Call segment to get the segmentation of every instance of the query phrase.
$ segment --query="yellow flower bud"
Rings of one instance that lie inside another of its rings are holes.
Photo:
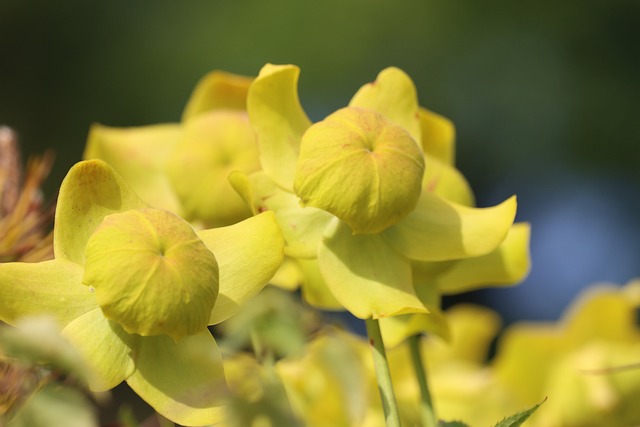
[[[407,131],[375,111],[352,107],[348,107],[337,111],[309,128],[302,138],[294,185],[294,190],[300,198],[303,205],[316,207],[328,211],[349,225],[354,233],[378,233],[402,219],[415,208],[421,191],[421,183],[424,171],[424,160],[422,150]]]
[[[83,283],[95,291],[97,302],[106,317],[120,324],[127,332],[147,336],[165,334],[177,338],[198,333],[206,329],[218,292],[218,266],[215,257],[187,222],[167,211],[144,208],[108,215],[89,239],[86,248],[86,262]]]

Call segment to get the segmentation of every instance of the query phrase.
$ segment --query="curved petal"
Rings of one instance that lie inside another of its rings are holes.
[[[452,122],[448,119],[427,109],[421,107],[419,111],[419,116],[422,135],[422,146],[425,153],[437,158],[446,164],[451,165],[455,165],[455,128]]]
[[[216,342],[207,330],[201,333],[185,337],[176,342],[167,336],[144,337],[140,339],[136,362],[136,370],[127,380],[128,385],[160,414],[177,423],[185,425],[200,425],[213,424],[222,420],[224,413],[223,400],[227,390],[224,375],[222,359]]]
[[[150,206],[164,209],[179,213],[179,203],[165,170],[165,166],[182,134],[181,126],[177,124],[165,124],[126,128],[109,127],[98,124],[93,124],[90,129],[83,159],[101,159],[113,167],[123,178],[128,185]]]
[[[95,375],[89,382],[90,388],[95,391],[104,391],[115,387],[132,374],[134,370],[134,356],[139,337],[135,335],[128,334],[117,324],[105,318],[100,307],[86,313],[67,325],[62,331],[62,335],[69,340],[78,351],[85,362],[92,370]]]
[[[351,230],[347,225],[337,220],[331,224],[319,249],[318,256],[319,267],[329,289],[340,304],[357,317],[364,319],[375,318],[411,313],[427,312],[427,310],[414,293],[412,281],[411,268],[408,260],[394,252],[379,235],[352,235]]]
[[[415,210],[402,220],[382,233],[387,242],[396,250],[410,259],[418,261],[442,261],[484,255],[492,251],[504,240],[514,219],[516,211],[516,201],[515,196],[498,205],[488,208],[471,208],[447,201],[429,192],[423,192]]]
[[[100,224],[106,215],[131,209],[137,209],[147,207],[116,172],[111,167],[101,160],[90,160],[80,162],[72,167],[61,184],[55,216],[54,235],[54,252],[57,258],[62,258],[84,266],[85,260],[85,246],[90,236]]]
[[[274,275],[281,264],[284,256],[284,240],[274,216],[272,212],[265,212],[234,225],[221,228],[199,231],[198,235],[214,254],[218,262],[219,272],[219,294],[211,314],[209,325],[219,323],[235,314],[244,302],[258,293]]]
[[[472,191],[465,177],[454,167],[433,156],[425,154],[425,163],[426,165],[422,183],[423,187],[423,191],[429,191],[449,201],[466,206],[471,206],[475,205],[475,199]]]
[[[262,69],[259,75],[250,87],[247,102],[247,107],[252,127],[256,133],[260,151],[260,159],[263,170],[281,187],[291,191],[293,183],[298,155],[300,142],[302,135],[311,124],[300,104],[297,92],[297,84],[299,73],[299,68],[292,65],[277,65],[267,64]]]
[[[435,286],[444,294],[454,294],[472,290],[489,285],[510,285],[515,284],[524,279],[530,268],[529,243],[530,233],[530,226],[526,223],[517,223],[512,226],[504,241],[493,251],[486,255],[458,260],[439,262],[435,267],[427,263],[417,263],[414,270],[417,274],[416,286],[417,290],[422,286]]]
[[[26,316],[47,314],[53,316],[61,327],[87,312],[95,309],[97,305],[95,296],[88,287],[82,284],[83,269],[76,264],[63,260],[51,260],[38,263],[0,263],[0,320],[13,325],[20,318]]]
[[[182,120],[185,121],[204,112],[219,109],[226,109],[246,111],[246,101],[248,90],[253,78],[215,70],[203,76],[197,84],[188,101],[182,116]]]
[[[343,310],[342,306],[336,299],[329,289],[320,271],[317,259],[297,259],[298,263],[302,272],[302,282],[301,287],[302,295],[305,301],[312,306],[318,308],[325,310]]]
[[[323,233],[333,216],[327,212],[313,207],[301,207],[297,196],[278,187],[262,172],[252,174],[249,178],[251,182],[252,196],[257,210],[261,212],[266,210],[273,211],[286,241],[285,254],[295,258],[312,258],[317,256],[317,249]]]
[[[413,314],[389,317],[380,320],[380,326],[385,346],[389,349],[400,345],[403,341],[412,336],[425,333],[437,335],[447,341],[450,339],[450,332],[446,318],[442,312],[437,308],[429,307],[429,314]]]
[[[420,272],[412,268],[414,284],[414,288],[419,299],[428,310],[428,314],[413,314],[380,319],[380,325],[386,347],[391,348],[397,346],[406,339],[417,334],[427,333],[436,335],[442,338],[446,341],[450,341],[450,332],[447,320],[441,309],[441,296],[438,290],[435,286],[417,286]]]
[[[397,124],[405,128],[419,146],[421,141],[421,129],[419,119],[419,107],[415,85],[409,76],[400,69],[393,67],[389,67],[380,72],[374,82],[366,84],[360,88],[350,101],[349,106],[370,109],[378,112]]]

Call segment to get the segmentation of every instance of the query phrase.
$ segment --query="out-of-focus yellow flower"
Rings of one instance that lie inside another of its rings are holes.
[[[453,168],[430,153],[424,154],[423,136],[440,132],[437,123],[431,128],[419,118],[431,114],[419,107],[415,88],[410,78],[397,68],[389,68],[381,72],[374,83],[363,86],[350,101],[349,106],[337,111],[318,123],[312,124],[300,106],[297,94],[298,67],[266,65],[249,89],[247,106],[252,126],[257,135],[263,172],[257,172],[247,179],[237,174],[231,176],[235,186],[256,211],[274,210],[287,242],[286,254],[295,260],[301,271],[303,295],[313,305],[324,308],[345,308],[359,318],[379,318],[409,313],[428,313],[431,306],[418,295],[412,263],[456,260],[487,255],[496,249],[506,237],[515,215],[516,203],[514,197],[495,207],[479,209],[468,206],[471,196],[463,177]],[[445,142],[432,150],[445,158],[453,157]],[[440,175],[442,179],[442,192],[450,194],[448,199],[429,189],[438,185]]]
[[[574,427],[603,426],[620,427],[640,424],[640,415],[636,403],[640,396],[640,368],[616,369],[623,366],[637,365],[640,361],[640,329],[637,324],[636,313],[639,301],[640,281],[634,281],[622,288],[611,286],[597,286],[586,291],[573,305],[558,325],[533,324],[522,324],[511,327],[506,333],[500,344],[493,368],[496,377],[524,406],[540,401],[547,395],[548,401],[530,420],[531,427],[557,425]]]
[[[383,407],[376,389],[376,379],[368,342],[363,339],[343,331],[328,329],[317,335],[308,345],[302,357],[288,357],[278,362],[276,366],[294,410],[309,427],[333,426],[358,427],[384,427]],[[446,313],[451,330],[451,342],[435,337],[421,339],[422,353],[428,366],[433,400],[441,419],[471,421],[474,426],[492,425],[511,411],[510,399],[485,363],[489,346],[500,326],[498,316],[488,309],[467,305],[455,307]],[[394,389],[403,425],[421,425],[419,406],[419,387],[412,364],[408,345],[405,343],[387,351]],[[485,408],[488,403],[496,407]]]
[[[293,409],[308,427],[334,426],[339,427],[369,427],[372,420],[379,418],[369,414],[375,402],[381,402],[377,391],[370,350],[363,339],[342,331],[329,329],[317,336],[308,344],[302,357],[288,357],[278,362],[276,366],[284,385]],[[379,410],[375,413],[384,424],[381,404]]]
[[[582,294],[558,324],[535,323],[517,324],[508,328],[498,344],[497,354],[491,362],[486,362],[488,346],[499,330],[497,316],[489,310],[462,306],[447,311],[446,316],[451,329],[451,342],[447,344],[432,336],[422,340],[424,358],[429,370],[430,384],[435,408],[439,418],[447,420],[460,419],[474,427],[492,425],[507,414],[518,412],[548,399],[525,424],[532,427],[564,426],[569,427],[620,427],[640,424],[640,414],[635,403],[640,396],[640,331],[635,318],[640,294],[640,282],[632,282],[624,287],[596,286]],[[404,344],[387,352],[399,401],[406,395],[417,392],[411,370],[407,367],[408,351]]]
[[[246,115],[246,96],[251,78],[217,71],[213,71],[201,79],[191,96],[184,111],[181,123],[154,125],[130,128],[116,128],[95,124],[90,130],[84,154],[85,159],[99,158],[110,164],[148,205],[169,210],[195,224],[211,227],[230,225],[248,217],[250,212],[246,205],[229,184],[227,177],[231,171],[237,170],[247,173],[260,169],[256,143]]]
[[[70,170],[62,184],[55,216],[54,235],[55,259],[33,264],[16,262],[0,264],[0,320],[14,325],[23,316],[46,314],[53,316],[63,329],[61,334],[69,340],[95,374],[90,379],[91,390],[109,390],[124,381],[162,415],[181,424],[203,425],[217,421],[221,416],[225,387],[221,354],[206,326],[221,322],[236,313],[242,303],[260,291],[282,262],[284,241],[272,213],[264,213],[228,227],[196,231],[186,221],[167,211],[148,208],[107,164],[99,160],[79,162]]]
[[[53,217],[53,208],[44,206],[43,197],[40,187],[50,171],[53,161],[53,152],[48,152],[42,157],[37,157],[30,160],[24,172],[16,135],[13,130],[5,126],[0,126],[0,263],[14,261],[35,262],[53,258],[52,235],[48,230]]]

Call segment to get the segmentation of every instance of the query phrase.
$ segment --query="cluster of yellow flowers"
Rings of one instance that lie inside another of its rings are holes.
[[[419,409],[417,377],[411,368],[407,339],[416,339],[432,379],[433,399],[438,417],[485,425],[549,398],[549,403],[531,419],[531,425],[550,426],[626,425],[639,422],[630,402],[640,391],[640,375],[633,372],[607,372],[608,368],[631,362],[638,331],[632,318],[637,301],[637,283],[619,291],[602,291],[558,327],[514,327],[503,340],[495,360],[487,364],[487,347],[499,328],[494,314],[477,307],[458,307],[445,314],[440,297],[490,285],[512,285],[523,279],[529,270],[529,224],[515,222],[515,196],[494,207],[476,208],[470,186],[455,165],[455,130],[449,120],[420,106],[412,80],[398,68],[388,68],[358,90],[347,106],[312,124],[302,108],[297,93],[298,67],[267,64],[255,79],[216,71],[202,78],[188,102],[180,123],[128,128],[92,125],[82,161],[71,168],[61,186],[55,215],[52,258],[37,263],[9,262],[0,264],[0,320],[15,325],[28,316],[50,315],[90,371],[86,377],[91,391],[108,391],[124,381],[161,415],[182,425],[275,426],[383,426],[388,409],[378,394],[369,343],[347,331],[317,327],[301,354],[262,355],[255,322],[250,327],[255,353],[223,353],[208,327],[226,324],[269,283],[292,291],[299,287],[305,303],[321,310],[345,310],[366,322],[379,321],[404,426],[428,423]]]

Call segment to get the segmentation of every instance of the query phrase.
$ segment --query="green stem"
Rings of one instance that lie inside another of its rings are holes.
[[[438,423],[427,382],[427,377],[421,352],[419,335],[414,335],[409,338],[410,351],[414,368],[419,385],[421,394],[420,409],[422,419],[424,427],[437,427]]]
[[[374,364],[378,386],[382,402],[387,427],[401,427],[400,417],[396,400],[394,394],[389,367],[386,357],[384,345],[380,331],[378,320],[374,319],[366,319],[366,328],[372,350]]]

